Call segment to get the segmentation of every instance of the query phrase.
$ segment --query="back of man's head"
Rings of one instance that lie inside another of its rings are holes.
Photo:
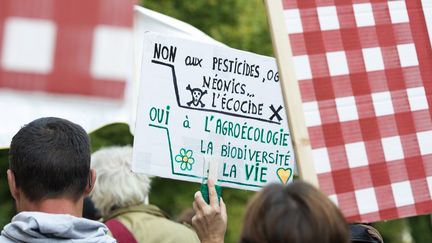
[[[9,168],[13,172],[15,179],[16,187],[20,189],[28,200],[36,202],[45,199],[63,197],[67,197],[76,201],[82,196],[88,182],[90,174],[90,157],[91,155],[89,137],[83,128],[78,125],[66,120],[58,118],[49,117],[37,119],[26,125],[13,137],[10,148],[9,155]]]

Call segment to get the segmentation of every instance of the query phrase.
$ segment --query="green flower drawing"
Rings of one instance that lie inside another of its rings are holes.
[[[176,155],[175,160],[177,161],[175,162],[181,163],[180,167],[182,171],[188,170],[192,170],[192,166],[194,163],[195,162],[193,157],[192,156],[193,153],[192,150],[187,150],[183,148],[180,150],[180,154]]]

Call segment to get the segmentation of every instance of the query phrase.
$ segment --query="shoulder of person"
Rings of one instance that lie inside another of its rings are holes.
[[[144,237],[149,240],[154,237],[161,239],[159,236],[163,235],[166,236],[162,242],[166,243],[171,242],[200,242],[197,235],[193,229],[182,224],[169,219],[164,212],[155,206],[151,205],[142,205],[138,207],[133,207],[122,210],[122,213],[116,215],[115,219],[119,221],[138,238]]]
[[[0,243],[13,243],[15,242],[1,235],[0,236]]]

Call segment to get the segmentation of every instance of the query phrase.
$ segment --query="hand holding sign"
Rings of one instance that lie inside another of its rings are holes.
[[[195,199],[193,203],[193,207],[195,215],[192,219],[192,224],[201,242],[206,243],[224,243],[224,237],[227,225],[227,216],[226,207],[221,197],[219,202],[217,194],[213,180],[209,179],[208,184],[209,191],[210,205],[205,202],[201,194],[199,191],[195,193]]]
[[[200,191],[206,203],[210,203],[209,194],[208,181],[210,180],[214,182],[215,182],[215,187],[217,194],[218,200],[219,200],[222,194],[222,188],[218,183],[219,167],[220,169],[219,163],[219,159],[216,157],[208,158],[204,157],[203,170],[203,180],[202,182]]]

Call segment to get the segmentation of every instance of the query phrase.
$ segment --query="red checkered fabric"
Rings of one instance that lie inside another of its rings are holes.
[[[432,50],[423,10],[432,12],[432,8],[422,5],[422,0],[396,1],[374,0],[283,0],[284,14],[293,52],[296,71],[301,91],[305,116],[313,151],[315,165],[321,189],[337,204],[349,221],[371,222],[424,214],[432,212]]]
[[[115,98],[122,98],[124,93],[127,71],[132,71],[131,67],[124,67],[123,53],[126,53],[124,44],[131,40],[134,0],[69,0],[65,1],[51,0],[0,0],[0,88],[51,92],[66,94],[74,94]]]

